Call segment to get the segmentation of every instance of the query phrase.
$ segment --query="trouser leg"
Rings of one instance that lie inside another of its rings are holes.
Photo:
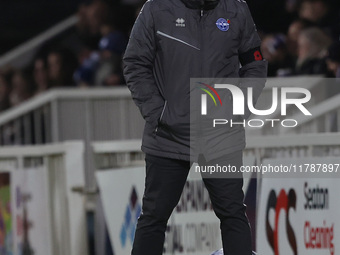
[[[249,222],[245,212],[246,208],[244,204],[244,194],[242,189],[243,183],[242,173],[238,173],[231,178],[225,177],[227,178],[210,178],[214,176],[202,176],[206,187],[209,193],[213,208],[215,213],[220,220],[220,223],[224,253],[226,255],[251,255],[251,235]],[[207,165],[229,165],[235,166],[238,170],[242,164],[242,151],[231,153],[220,159],[204,163]]]
[[[138,220],[132,252],[132,255],[161,255],[163,251],[165,232],[168,220],[173,210],[178,203],[190,169],[190,162],[186,161],[170,159],[146,155],[146,168],[145,189],[143,198],[142,213]]]

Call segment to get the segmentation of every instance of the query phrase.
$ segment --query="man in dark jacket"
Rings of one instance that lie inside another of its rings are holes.
[[[267,66],[260,52],[260,40],[246,2],[239,0],[148,0],[144,6],[134,25],[124,59],[124,75],[133,98],[146,122],[144,132],[142,149],[146,154],[146,180],[142,214],[138,221],[132,253],[134,255],[161,255],[163,250],[164,235],[168,219],[178,202],[190,168],[190,78],[204,77],[223,78],[266,78]],[[251,242],[249,226],[243,202],[242,178],[214,179],[203,178],[204,182],[209,192],[214,210],[221,221],[222,240],[226,255],[251,255]],[[233,129],[232,135],[227,136],[224,141],[229,146],[218,154],[204,155],[206,160],[205,165],[217,160],[211,155],[219,156],[219,163],[232,164],[238,166],[242,166],[242,150],[245,146],[244,128]],[[248,86],[252,86],[255,90],[253,94],[255,102],[263,89],[264,84],[246,82],[238,85],[245,94]]]

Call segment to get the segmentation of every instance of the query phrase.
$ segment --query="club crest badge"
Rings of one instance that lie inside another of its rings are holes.
[[[229,30],[230,26],[230,20],[228,19],[220,18],[216,21],[216,25],[219,30],[224,31],[224,32]]]

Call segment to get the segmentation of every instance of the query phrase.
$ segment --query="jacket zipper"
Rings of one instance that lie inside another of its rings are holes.
[[[203,41],[204,41],[203,38],[203,22],[204,10],[202,9],[201,8],[200,15],[199,23],[200,27],[200,48],[202,49],[201,52],[201,57],[202,59],[200,60],[201,64],[201,70],[200,74],[203,76],[204,76],[203,71],[204,56]]]
[[[203,36],[203,22],[204,10],[202,9],[200,10],[199,27],[200,25],[199,34],[200,46],[201,52],[200,50],[201,59],[199,60],[200,64],[200,74],[202,77],[200,78],[204,78],[204,74],[203,69],[204,69],[203,65],[204,61],[204,57]],[[199,123],[198,136],[196,139],[199,137],[202,137],[202,116],[200,116],[199,119]],[[203,146],[200,143],[199,147]]]
[[[161,113],[161,115],[159,121],[161,121],[163,117],[167,104],[167,100],[166,99]]]
[[[162,32],[160,31],[155,32],[159,35],[160,35],[169,39],[174,40],[181,43],[193,48],[197,50],[201,50],[199,48],[184,41],[170,35]]]
[[[165,100],[165,102],[160,116],[159,121],[159,123],[162,119],[167,105],[167,100]],[[158,130],[158,129],[158,124],[155,130],[156,134]]]

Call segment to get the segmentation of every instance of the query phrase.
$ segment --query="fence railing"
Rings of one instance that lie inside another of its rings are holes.
[[[309,109],[312,115],[313,116],[306,116],[301,113],[298,113],[292,116],[293,119],[297,119],[299,121],[299,125],[294,128],[286,129],[281,128],[280,132],[284,134],[287,133],[306,133],[329,132],[340,132],[340,95],[336,95],[314,106]]]
[[[28,64],[32,57],[33,57],[37,50],[42,44],[75,25],[79,18],[75,15],[73,15],[68,18],[60,22],[54,26],[26,42],[16,47],[0,57],[0,67],[7,65],[10,65],[19,68],[23,67]]]
[[[247,145],[244,151],[244,155],[250,155],[255,156],[258,162],[265,158],[289,157],[298,156],[306,156],[310,157],[317,156],[340,156],[340,133],[322,133],[318,134],[300,134],[290,135],[268,136],[247,136]],[[141,140],[135,140],[100,142],[93,142],[93,148],[97,170],[104,169],[109,169],[143,164],[144,154],[140,149]]]
[[[268,79],[266,86],[257,103],[256,108],[259,109],[270,109],[273,103],[272,96],[272,88],[292,87],[305,88],[311,92],[311,99],[302,105],[314,115],[305,117],[295,105],[289,104],[287,106],[287,116],[281,116],[281,101],[280,99],[276,110],[273,114],[262,116],[251,116],[255,119],[265,122],[262,128],[250,128],[246,131],[253,135],[272,135],[290,133],[304,133],[305,130],[311,133],[324,132],[335,132],[339,131],[339,124],[337,128],[335,121],[334,114],[340,108],[339,99],[336,95],[340,92],[340,87],[336,79],[325,78],[316,76],[312,76],[308,77],[275,78]],[[298,126],[295,128],[284,128],[280,125],[275,125],[272,128],[272,122],[265,120],[267,119],[275,119],[279,120],[286,119],[294,119],[298,121]],[[288,97],[298,99],[301,95],[300,94],[288,93]]]
[[[60,142],[70,140],[83,140],[85,143],[85,151],[86,157],[85,172],[87,188],[92,190],[95,186],[93,171],[92,153],[90,149],[90,142],[95,141],[115,140],[141,138],[144,122],[132,100],[130,93],[126,87],[121,87],[112,89],[55,89],[28,101],[16,107],[5,112],[0,115],[0,141],[1,145],[15,145],[44,144]]]
[[[0,145],[44,144],[70,140],[84,140],[86,157],[86,181],[88,190],[95,187],[92,165],[93,161],[90,146],[91,141],[97,141],[131,139],[140,139],[142,135],[144,124],[139,112],[131,99],[130,91],[125,87],[117,88],[65,89],[54,89],[29,100],[14,108],[2,113],[0,117]],[[317,77],[297,77],[281,79],[268,79],[266,87],[258,102],[258,109],[268,109],[272,101],[272,87],[289,87],[297,86],[309,89],[312,93],[312,99],[309,105],[315,105],[316,113],[309,119],[314,121],[312,125],[301,117],[303,130],[291,129],[292,133],[304,132],[311,127],[318,127],[324,123],[335,123],[331,121],[326,121],[322,118],[333,118],[338,98],[326,100],[328,91],[327,87],[323,86],[323,78]],[[278,134],[283,132],[279,128],[273,129],[267,125],[260,129],[250,130],[251,135],[266,134]],[[329,125],[325,128],[314,128],[310,131],[335,131]],[[287,112],[289,117],[294,116],[298,109]],[[276,118],[277,111],[271,118]],[[307,106],[313,110],[315,108]]]

